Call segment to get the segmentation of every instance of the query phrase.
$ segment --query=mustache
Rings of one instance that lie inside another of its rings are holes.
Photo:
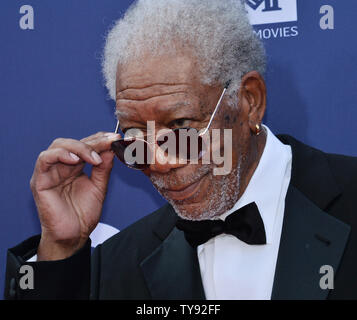
[[[179,172],[174,170],[173,172],[166,174],[151,173],[149,178],[155,187],[159,190],[167,189],[171,189],[176,187],[185,186],[193,183],[199,180],[208,173],[213,170],[211,165],[202,165],[197,169],[193,172],[189,174],[183,174]]]

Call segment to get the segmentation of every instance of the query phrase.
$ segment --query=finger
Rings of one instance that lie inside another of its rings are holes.
[[[98,153],[100,153],[111,150],[111,146],[112,142],[113,142],[120,139],[122,137],[118,134],[112,133],[106,133],[103,135],[97,136],[90,139],[83,140],[86,144],[90,146]]]
[[[99,139],[103,139],[110,138],[112,136],[116,138],[117,136],[121,136],[120,135],[112,132],[106,132],[100,131],[102,132],[97,132],[97,133],[90,136],[84,138],[79,141],[81,141],[86,143],[92,141],[98,140]]]
[[[55,165],[59,163],[70,165],[75,165],[81,162],[79,157],[75,154],[65,149],[59,148],[55,148],[57,149],[52,149],[41,152],[41,153],[38,158],[36,168],[40,170],[42,172],[46,172],[54,165]]]
[[[90,179],[103,194],[106,192],[109,179],[111,171],[113,166],[114,154],[110,151],[106,151],[101,154],[103,161],[99,166],[93,167]]]
[[[60,148],[60,149],[64,149],[76,155],[86,162],[93,165],[99,165],[102,161],[102,160],[97,152],[89,145],[80,141],[72,139],[68,139],[60,138],[54,141],[51,145],[48,150]]]

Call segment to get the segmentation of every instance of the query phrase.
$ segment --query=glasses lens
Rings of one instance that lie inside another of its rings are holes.
[[[157,139],[157,143],[164,151],[167,155],[173,158],[177,158],[181,160],[185,160],[190,161],[197,160],[201,158],[203,153],[204,142],[202,138],[197,130],[193,128],[177,128],[170,131],[161,136]]]
[[[145,140],[132,138],[130,139],[122,139],[115,141],[110,145],[117,158],[127,166],[133,169],[139,170],[143,170],[147,168],[151,159],[152,159],[152,154],[151,150],[149,146]]]
[[[205,149],[205,145],[204,140],[197,130],[193,128],[179,128],[169,131],[157,138],[156,144],[172,159],[179,159],[185,161],[196,161],[200,159],[204,153]],[[144,170],[152,163],[153,155],[151,148],[145,139],[129,138],[131,139],[121,139],[112,143],[111,148],[119,160],[129,167],[138,170]]]

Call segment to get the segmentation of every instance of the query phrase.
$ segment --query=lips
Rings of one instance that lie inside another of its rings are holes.
[[[195,182],[186,186],[172,188],[170,189],[164,189],[166,196],[172,200],[182,200],[187,199],[191,197],[199,190],[202,183],[202,182],[206,176],[207,175],[205,175]]]

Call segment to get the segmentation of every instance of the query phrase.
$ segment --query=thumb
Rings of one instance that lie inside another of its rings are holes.
[[[96,187],[104,193],[106,192],[108,183],[113,165],[114,155],[114,153],[110,151],[106,151],[100,154],[103,162],[99,165],[97,166],[93,166],[90,179]]]

